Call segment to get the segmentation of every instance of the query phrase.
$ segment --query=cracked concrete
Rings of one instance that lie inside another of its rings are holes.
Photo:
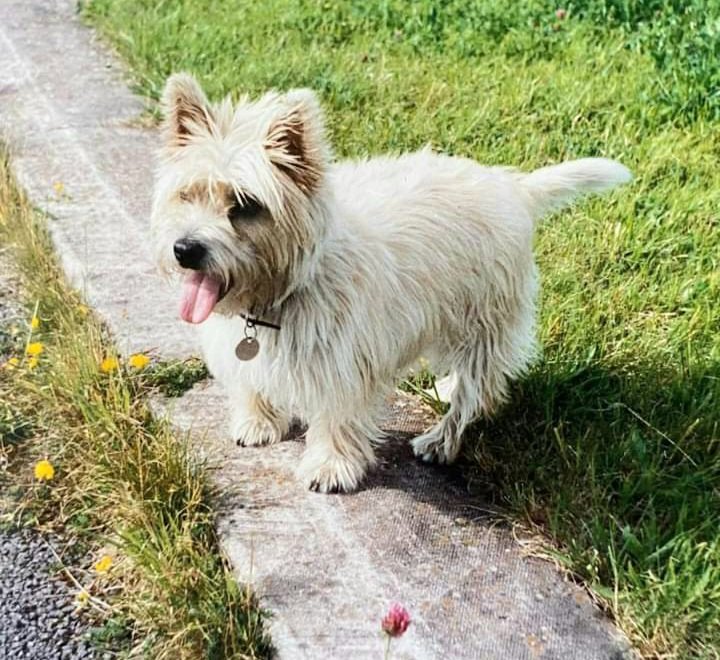
[[[378,658],[383,653],[378,622],[391,600],[407,605],[415,620],[408,633],[393,646],[395,658],[571,658],[604,659],[630,656],[626,642],[581,589],[569,582],[548,563],[526,556],[512,534],[484,511],[483,503],[469,499],[458,475],[451,470],[427,467],[415,462],[405,440],[426,425],[428,413],[414,400],[400,394],[390,403],[386,425],[393,440],[381,451],[381,465],[358,494],[323,496],[303,490],[292,473],[303,447],[299,438],[268,448],[237,449],[224,434],[224,400],[213,382],[198,385],[179,400],[158,402],[156,408],[167,412],[178,428],[191,430],[221,492],[218,523],[224,545],[239,579],[251,583],[272,615],[270,629],[281,658]],[[149,258],[148,221],[156,130],[142,128],[136,120],[144,106],[124,85],[121,67],[77,18],[72,0],[4,0],[0,18],[0,128],[10,146],[17,175],[34,202],[49,212],[52,237],[69,278],[110,326],[121,352],[150,351],[163,358],[186,357],[196,352],[192,332],[176,318],[176,295],[155,274]]]

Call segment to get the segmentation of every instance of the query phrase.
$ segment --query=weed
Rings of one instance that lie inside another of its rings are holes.
[[[164,395],[170,397],[178,397],[190,389],[197,383],[208,378],[209,374],[206,365],[200,360],[193,357],[187,360],[155,363],[143,372],[143,378],[147,386],[156,388]]]

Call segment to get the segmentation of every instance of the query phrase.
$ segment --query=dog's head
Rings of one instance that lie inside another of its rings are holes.
[[[269,93],[255,102],[244,98],[234,105],[229,99],[211,105],[195,79],[186,74],[175,74],[168,80],[164,94],[164,137],[153,205],[152,225],[157,261],[163,273],[181,272],[184,277],[181,317],[196,324],[205,320],[217,305],[217,311],[264,309],[288,295],[297,280],[305,259],[314,251],[324,230],[321,213],[314,212],[328,158],[321,113],[315,94],[308,90],[294,90],[285,94]]]

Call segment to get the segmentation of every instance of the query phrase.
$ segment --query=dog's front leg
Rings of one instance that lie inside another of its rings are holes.
[[[279,411],[265,398],[253,390],[242,388],[231,393],[231,418],[230,429],[233,439],[241,446],[253,446],[277,443],[286,435],[289,429],[289,420],[288,416]]]
[[[368,469],[376,463],[373,445],[379,438],[380,433],[374,423],[351,420],[340,421],[329,416],[320,415],[311,420],[306,436],[307,446],[298,469],[298,476],[309,489],[325,493],[348,492],[355,490],[363,479]]]

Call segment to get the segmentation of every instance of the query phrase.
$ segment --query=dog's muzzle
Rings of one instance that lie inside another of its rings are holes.
[[[195,240],[183,238],[176,241],[173,247],[174,256],[181,267],[186,269],[197,270],[202,269],[207,253],[207,247],[202,243]]]

